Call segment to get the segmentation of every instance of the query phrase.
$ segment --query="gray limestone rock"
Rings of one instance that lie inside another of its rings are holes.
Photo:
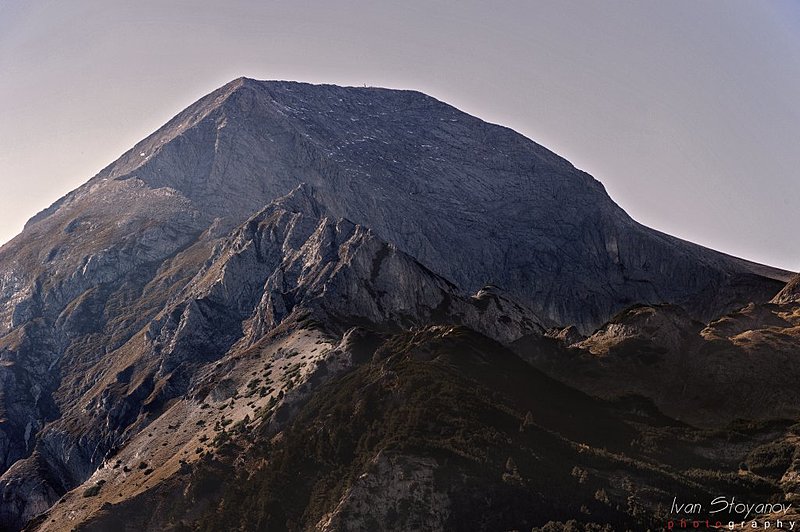
[[[677,303],[686,305],[697,317],[708,319],[755,299],[767,301],[789,277],[787,273],[717,253],[644,227],[634,221],[610,199],[600,183],[550,151],[508,129],[484,122],[419,92],[280,82],[257,82],[242,77],[197,102],[101,172],[85,186],[56,203],[29,223],[27,233],[85,202],[102,203],[112,182],[117,189],[133,182],[140,194],[171,194],[199,213],[199,226],[216,216],[230,228],[242,222],[260,207],[304,182],[310,184],[333,215],[362,225],[469,292],[488,284],[496,284],[559,325],[576,324],[586,333],[631,303]]]

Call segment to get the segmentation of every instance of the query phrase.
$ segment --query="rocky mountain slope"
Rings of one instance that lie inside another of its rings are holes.
[[[631,395],[649,397],[665,414],[696,425],[722,427],[738,419],[759,420],[800,418],[800,395],[795,384],[800,368],[800,302],[791,296],[791,283],[770,303],[752,304],[705,324],[692,319],[683,309],[673,306],[635,306],[619,314],[587,338],[578,336],[570,338],[553,334],[558,343],[553,346],[560,355],[544,352],[536,345],[538,338],[534,338],[534,349],[528,348],[525,338],[515,342],[515,351],[547,373],[592,395],[611,399]]]
[[[800,428],[790,422],[744,424],[721,431],[697,429],[665,417],[645,401],[633,398],[611,403],[593,399],[543,375],[497,343],[463,327],[431,326],[410,332],[384,333],[355,328],[327,356],[348,358],[353,366],[322,384],[289,417],[282,408],[229,424],[217,422],[204,443],[188,446],[174,467],[154,466],[150,458],[139,468],[141,457],[125,452],[109,461],[84,486],[61,499],[55,507],[32,524],[30,530],[61,530],[65,522],[81,531],[115,530],[364,530],[562,530],[560,523],[576,520],[596,530],[640,530],[664,528],[674,494],[693,500],[709,500],[720,493],[740,499],[797,501]],[[212,421],[220,402],[209,399]],[[235,409],[223,411],[222,420],[236,417]],[[563,530],[584,530],[573,525]]]
[[[0,525],[12,530],[104,529],[153,505],[163,509],[147,523],[131,518],[133,529],[190,529],[228,519],[232,501],[266,505],[258,521],[242,521],[242,527],[309,528],[374,530],[374,521],[399,520],[405,527],[457,528],[468,522],[476,491],[485,479],[496,493],[482,508],[505,522],[539,526],[545,514],[566,519],[575,514],[531,480],[536,467],[557,467],[550,480],[564,481],[564,463],[577,460],[583,449],[609,447],[590,420],[606,420],[634,440],[663,424],[686,436],[686,460],[675,466],[666,443],[658,456],[643,454],[623,441],[596,472],[608,482],[610,507],[581,502],[605,524],[637,526],[654,518],[657,496],[642,496],[647,513],[618,507],[631,490],[609,494],[619,479],[612,470],[629,467],[643,491],[662,481],[708,493],[718,473],[766,442],[790,449],[794,433],[775,417],[795,416],[793,391],[769,403],[767,413],[744,410],[754,421],[735,450],[716,449],[725,466],[700,482],[686,471],[711,467],[691,441],[717,447],[716,434],[683,423],[707,424],[727,403],[690,396],[674,405],[653,390],[657,375],[682,367],[684,347],[698,348],[697,374],[722,383],[712,369],[725,362],[733,379],[718,391],[741,396],[735,406],[760,398],[742,380],[756,357],[787,363],[786,380],[794,373],[795,283],[784,286],[788,273],[720,254],[645,228],[627,217],[591,176],[515,132],[479,120],[417,92],[238,79],[195,103],[85,184],[32,219],[20,235],[0,249]],[[523,359],[583,392],[616,401],[625,393],[644,395],[645,418],[614,402],[597,401],[530,368]],[[294,483],[297,441],[315,445],[322,477],[307,471]],[[746,476],[724,481],[763,494],[791,493],[774,474],[769,480]],[[375,415],[394,405],[394,392],[409,409],[383,427]],[[283,500],[258,497],[262,483],[293,492]],[[437,504],[413,522],[408,511],[431,495]],[[613,386],[613,372],[642,379],[639,386]],[[442,487],[439,468],[446,478],[467,478],[454,492]],[[495,479],[494,452],[512,454]],[[551,396],[562,398],[559,409],[531,408]],[[530,511],[496,506],[507,494]],[[338,432],[347,411],[357,423],[349,434]],[[428,399],[438,406],[430,424],[422,416]],[[237,482],[254,471],[261,475],[237,493]],[[454,394],[477,406],[475,412],[459,409]],[[416,450],[397,445],[398,437],[421,442]],[[307,433],[309,425],[321,427],[323,440]],[[498,411],[506,412],[502,427],[490,419]],[[586,433],[570,426],[587,422]],[[536,425],[535,438],[522,429]]]
[[[85,333],[75,351],[84,357],[93,347],[107,352],[86,369],[89,374],[77,374],[62,366],[62,385],[51,392],[60,413],[30,442],[30,456],[16,460],[0,479],[0,489],[9,494],[0,504],[0,518],[16,527],[47,508],[65,491],[84,481],[122,446],[137,448],[133,440],[152,430],[170,441],[166,447],[175,452],[175,441],[163,425],[183,426],[187,412],[194,411],[203,425],[212,423],[197,400],[209,401],[204,382],[216,379],[233,384],[231,362],[221,365],[218,361],[232,359],[254,375],[246,354],[279,333],[283,321],[321,324],[330,336],[318,343],[333,342],[354,324],[391,329],[434,323],[465,323],[504,342],[543,331],[534,314],[490,288],[468,298],[451,284],[391,245],[378,239],[370,230],[346,220],[328,217],[326,208],[314,200],[308,187],[301,187],[258,212],[218,244],[190,281],[171,295],[164,308],[152,316],[136,333],[112,350],[105,343],[105,335]],[[249,380],[248,398],[258,392],[258,398],[240,409],[251,415],[304,380],[298,368],[315,361],[323,353],[298,355],[298,348],[284,347],[284,351],[294,351],[291,370],[283,367],[294,378],[277,385],[274,369],[270,376],[271,388],[257,387]],[[62,320],[68,324],[81,322],[71,316],[85,312],[78,301]],[[194,254],[186,252],[170,262],[171,269],[189,269],[178,261],[194,259]],[[9,410],[7,420],[13,423],[20,414]],[[21,414],[31,416],[32,403]],[[65,334],[80,334],[67,326]],[[18,453],[24,456],[25,447],[18,446]],[[17,443],[9,437],[9,449]],[[162,467],[153,457],[149,463]],[[159,428],[150,428],[157,418]]]
[[[204,231],[213,218],[221,218],[224,229],[233,228],[264,205],[303,183],[311,185],[334,214],[365,226],[469,292],[490,283],[499,286],[556,323],[576,324],[587,332],[632,303],[682,303],[704,320],[753,300],[766,301],[788,280],[788,274],[717,253],[635,224],[607,195],[601,184],[560,157],[507,128],[489,124],[423,94],[410,91],[311,85],[287,82],[259,82],[241,78],[199,100],[85,184],[33,219],[23,236],[4,253],[7,257],[56,224],[93,224],[109,229],[97,211],[114,204],[131,220],[140,209],[156,210],[154,227],[162,220],[181,234],[187,220],[169,220],[172,205],[185,217],[196,219],[195,228]],[[45,256],[67,238],[56,238],[47,249],[38,251]],[[126,236],[136,230],[133,219],[120,227]],[[160,197],[173,194],[169,207]]]

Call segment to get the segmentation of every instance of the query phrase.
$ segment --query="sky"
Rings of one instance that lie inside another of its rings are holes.
[[[0,0],[0,243],[11,239],[31,216],[82,183],[199,97],[237,77],[417,89],[488,121],[506,125],[553,150],[602,181],[612,198],[640,223],[717,250],[795,271],[800,270],[800,241],[796,238],[800,191],[800,3],[795,0],[628,0],[549,0],[505,1],[439,0],[392,2],[344,0],[309,1],[101,0]]]

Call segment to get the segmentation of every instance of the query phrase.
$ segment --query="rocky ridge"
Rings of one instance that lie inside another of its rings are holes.
[[[497,343],[460,326],[435,326],[395,333],[354,330],[328,356],[349,358],[351,365],[320,385],[285,418],[278,409],[268,420],[246,421],[243,429],[223,431],[192,461],[169,477],[152,478],[133,471],[123,481],[111,466],[98,472],[86,489],[99,486],[98,493],[72,491],[31,529],[56,530],[71,515],[77,531],[99,531],[125,527],[149,530],[213,531],[228,528],[248,530],[481,530],[511,529],[584,530],[639,530],[663,526],[674,492],[704,500],[722,491],[738,498],[797,501],[798,425],[787,422],[740,424],[725,431],[701,430],[664,417],[646,401],[633,398],[612,403],[589,397],[544,376]],[[120,497],[131,483],[148,485],[131,496]],[[125,452],[120,455],[122,465],[139,461]]]
[[[169,424],[165,408],[186,416],[192,405],[179,410],[174,403],[202,399],[197,389],[219,361],[237,357],[267,341],[285,321],[319,323],[336,337],[356,323],[381,328],[412,327],[439,321],[465,323],[504,342],[544,331],[532,313],[491,288],[469,298],[451,283],[433,273],[368,230],[346,220],[330,218],[309,187],[303,185],[251,217],[226,238],[218,241],[210,258],[181,290],[175,292],[168,304],[125,343],[107,354],[97,369],[93,384],[84,390],[76,404],[38,434],[32,456],[17,461],[0,480],[0,489],[14,494],[0,505],[5,521],[20,524],[49,507],[61,493],[86,480],[108,459],[147,429],[168,432],[150,426]],[[284,390],[276,388],[271,396],[263,395],[256,409]]]
[[[535,343],[532,349],[523,339],[515,343],[516,352],[550,375],[592,395],[612,399],[632,395],[647,397],[662,411],[672,417],[695,425],[723,427],[736,420],[797,419],[800,415],[800,398],[793,383],[800,371],[797,356],[800,339],[800,306],[782,293],[773,302],[749,305],[705,324],[692,319],[682,308],[671,306],[635,306],[619,314],[589,337],[568,339],[564,335],[556,336],[555,351],[542,351]]]
[[[786,286],[773,298],[772,302],[779,304],[784,303],[800,302],[800,274],[788,282]]]

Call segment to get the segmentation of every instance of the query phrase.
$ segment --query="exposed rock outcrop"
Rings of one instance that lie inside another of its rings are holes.
[[[287,320],[296,328],[298,320],[313,320],[335,334],[343,334],[355,323],[381,329],[421,326],[432,323],[463,323],[505,342],[543,332],[534,314],[495,290],[485,289],[473,298],[463,294],[457,287],[374,235],[370,230],[346,220],[331,218],[326,207],[317,202],[308,186],[302,186],[258,212],[218,244],[209,261],[196,267],[197,273],[150,321],[97,365],[95,380],[82,394],[78,403],[47,426],[35,440],[36,456],[16,462],[27,468],[25,478],[10,470],[0,478],[0,490],[21,482],[38,485],[53,498],[46,502],[51,505],[61,493],[85,481],[121,446],[128,445],[173,403],[198,398],[198,379],[212,363],[237,358],[265,341]],[[0,501],[0,510],[16,525],[33,516],[27,513],[18,514],[19,504]],[[235,387],[212,396],[222,402],[237,395]],[[323,375],[331,375],[331,361]]]
[[[800,302],[800,275],[793,278],[775,297],[773,300],[774,303],[796,303]]]

